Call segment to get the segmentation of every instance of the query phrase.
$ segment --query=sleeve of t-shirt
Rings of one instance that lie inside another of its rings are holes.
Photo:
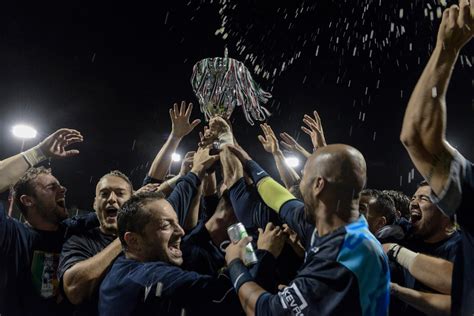
[[[316,227],[312,224],[308,223],[305,217],[304,210],[304,203],[299,200],[291,200],[282,205],[279,214],[282,220],[287,223],[290,228],[295,231],[300,239],[302,244],[306,246],[310,241],[311,235]]]
[[[347,306],[344,310],[344,305],[354,306],[354,315],[361,314],[361,310],[357,311],[357,306],[360,306],[359,300],[357,280],[354,275],[343,266],[335,262],[319,260],[318,267],[305,274],[299,275],[287,286],[274,295],[267,292],[261,295],[256,302],[255,315],[320,315],[336,315],[341,314],[341,311],[347,311]]]
[[[432,192],[431,198],[446,215],[451,216],[456,214],[456,220],[462,228],[470,231],[474,231],[474,216],[472,210],[474,206],[474,172],[473,164],[462,156],[459,152],[456,152],[451,163],[449,178],[441,193],[438,196]]]
[[[244,178],[240,178],[229,190],[229,197],[237,219],[246,227],[257,227],[264,228],[269,221],[276,225],[281,224],[278,215],[265,204],[260,197],[255,187],[247,185]]]
[[[177,214],[179,220],[179,224],[183,226],[191,204],[193,199],[197,192],[199,186],[201,182],[199,178],[193,173],[189,172],[186,176],[181,177],[176,186],[166,200],[170,203]]]
[[[165,181],[157,179],[156,179],[152,177],[147,174],[144,179],[143,184],[142,182],[142,186],[144,186],[148,184],[153,183],[161,184]]]
[[[91,212],[85,215],[76,216],[66,219],[61,223],[66,226],[68,230],[68,235],[79,234],[84,233],[84,232],[97,227],[100,225],[96,212]]]
[[[199,274],[195,272],[184,270],[177,266],[158,264],[151,262],[145,265],[146,267],[131,277],[133,281],[145,287],[151,287],[150,295],[146,298],[152,300],[156,298],[174,299],[178,300],[183,299],[184,306],[191,307],[198,307],[202,304],[217,301],[221,301],[226,294],[232,289],[232,285],[229,279],[222,275],[218,278]]]
[[[63,245],[62,251],[60,257],[58,271],[58,276],[61,281],[66,271],[77,263],[85,260],[92,257],[94,255],[85,240],[82,236],[74,235],[67,240]]]

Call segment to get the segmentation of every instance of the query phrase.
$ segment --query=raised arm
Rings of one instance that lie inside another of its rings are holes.
[[[296,171],[287,164],[284,157],[283,152],[279,149],[278,141],[271,127],[267,124],[261,124],[260,126],[265,136],[259,135],[258,138],[262,144],[265,150],[266,151],[272,154],[274,159],[281,179],[285,185],[286,188],[288,189],[299,182],[300,178]]]
[[[172,154],[175,152],[184,136],[188,135],[200,122],[198,118],[191,123],[189,121],[193,106],[191,103],[187,106],[183,100],[180,107],[175,103],[172,109],[169,110],[170,117],[172,122],[172,130],[167,140],[156,156],[152,164],[148,173],[148,176],[154,179],[160,180],[164,180],[167,174],[172,161]]]
[[[66,147],[75,143],[82,142],[83,138],[79,131],[71,129],[62,128],[50,135],[36,146],[24,152],[8,158],[0,162],[0,193],[6,191],[10,186],[14,185],[29,168],[49,158],[60,158],[73,156],[79,154],[78,149],[73,149],[67,150]]]
[[[451,162],[453,160],[454,150],[446,140],[446,93],[453,69],[461,49],[474,35],[474,20],[467,0],[461,0],[458,6],[454,5],[444,11],[438,33],[436,46],[410,98],[405,114],[400,138],[417,169],[429,183],[435,194],[441,194],[448,178]],[[473,6],[473,2],[471,1],[471,11]]]

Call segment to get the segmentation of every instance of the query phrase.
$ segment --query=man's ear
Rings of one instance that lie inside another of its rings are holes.
[[[386,225],[387,225],[387,221],[385,216],[381,216],[377,221],[377,231]]]
[[[323,190],[326,182],[324,178],[320,177],[316,177],[313,182],[313,191],[316,196],[320,194]]]
[[[22,195],[19,200],[24,206],[29,207],[33,206],[35,203],[35,201],[33,197],[26,195]]]
[[[128,249],[135,251],[140,251],[141,249],[139,241],[139,235],[133,232],[126,232],[124,235],[124,239],[126,243]]]

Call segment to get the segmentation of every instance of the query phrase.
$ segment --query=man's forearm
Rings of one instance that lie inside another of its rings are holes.
[[[81,303],[90,298],[99,285],[107,270],[113,261],[122,251],[122,247],[119,239],[117,238],[103,250],[94,256],[83,261],[77,263],[65,272],[63,278],[63,285],[64,291],[70,302],[76,305]]]
[[[451,292],[453,264],[446,260],[429,256],[414,252],[404,247],[395,244],[387,253],[390,257],[403,267],[408,270],[413,277],[427,286],[441,293],[450,294]]]
[[[197,193],[193,199],[190,206],[190,209],[186,217],[183,228],[188,231],[192,229],[197,225],[199,217],[199,213],[201,197],[202,193],[202,184],[198,189]]]
[[[172,156],[173,152],[175,152],[179,145],[182,139],[178,137],[176,137],[171,133],[167,140],[158,153],[155,158],[150,168],[148,175],[154,179],[163,180],[166,176],[172,162]]]
[[[224,148],[220,153],[220,159],[222,166],[224,182],[227,187],[228,188],[232,187],[239,179],[243,177],[243,168],[241,163],[235,155],[231,153],[229,149],[224,147]]]
[[[411,306],[424,313],[430,315],[450,315],[451,307],[451,296],[443,294],[428,293],[414,290],[397,285],[392,285],[392,293],[398,298]]]
[[[290,188],[294,185],[297,184],[300,179],[299,175],[297,174],[295,170],[286,164],[285,159],[282,152],[280,151],[279,151],[273,155],[275,160],[275,161],[280,177],[288,190]]]
[[[418,254],[410,267],[409,271],[415,278],[431,288],[445,294],[451,294],[452,277],[453,265],[451,262],[441,259],[432,257],[422,254]]]
[[[8,158],[0,162],[0,193],[5,192],[9,187],[13,185],[23,176],[30,166],[29,165],[22,154],[18,154]]]

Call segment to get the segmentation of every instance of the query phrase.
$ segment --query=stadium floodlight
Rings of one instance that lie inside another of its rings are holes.
[[[22,124],[18,124],[18,125],[13,126],[12,131],[13,135],[16,137],[23,139],[31,139],[36,137],[37,133],[37,132],[33,127]]]
[[[299,166],[300,164],[300,162],[298,158],[293,156],[292,156],[285,158],[285,161],[288,166],[294,168]]]
[[[172,161],[175,162],[180,162],[181,160],[181,155],[177,153],[173,153],[172,156]]]

